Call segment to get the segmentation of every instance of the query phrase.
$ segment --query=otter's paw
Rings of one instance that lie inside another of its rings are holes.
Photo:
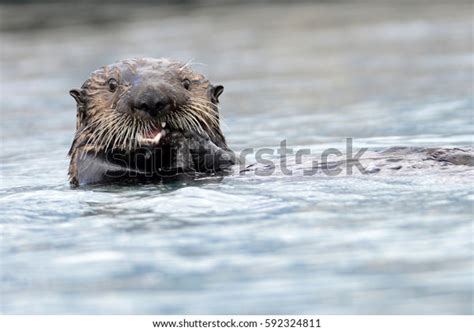
[[[236,159],[235,155],[232,151],[218,147],[206,133],[193,133],[191,134],[187,134],[187,140],[189,144],[189,148],[194,161],[195,166],[198,171],[207,173],[212,172],[214,173],[224,171],[236,163]]]

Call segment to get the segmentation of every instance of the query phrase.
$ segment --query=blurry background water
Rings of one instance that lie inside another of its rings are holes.
[[[67,181],[68,152],[75,126],[75,105],[67,90],[80,86],[92,70],[118,59],[143,56],[166,57],[197,63],[194,67],[225,87],[221,102],[228,143],[236,152],[248,147],[275,147],[285,138],[289,146],[310,148],[316,153],[328,147],[343,147],[345,137],[353,137],[355,145],[378,149],[391,145],[442,146],[472,146],[473,73],[472,6],[471,1],[332,2],[218,4],[188,1],[180,5],[122,4],[84,5],[30,4],[1,6],[1,65],[0,312],[5,313],[137,313],[142,314],[195,313],[472,313],[473,287],[472,241],[473,195],[472,179],[461,174],[449,176],[433,173],[407,176],[271,177],[228,177],[218,183],[70,188]]]

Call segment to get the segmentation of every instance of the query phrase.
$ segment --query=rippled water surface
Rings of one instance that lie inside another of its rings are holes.
[[[462,147],[472,145],[473,112],[472,77],[472,7],[468,3],[373,5],[318,4],[217,7],[77,7],[1,7],[1,178],[0,201],[1,313],[137,313],[142,314],[189,313],[472,313],[473,288],[472,249],[473,190],[472,177],[461,174],[446,175],[435,172],[393,176],[363,175],[327,177],[275,176],[266,177],[232,176],[221,181],[166,185],[69,187],[67,180],[67,153],[75,127],[75,106],[67,90],[80,86],[92,70],[118,59],[141,56],[168,57],[197,63],[193,66],[226,87],[221,100],[225,132],[230,146],[237,152],[249,147],[277,147],[283,138],[290,147],[306,147],[317,153],[329,147],[343,147],[345,137],[353,137],[355,148],[363,146],[375,150],[394,145]]]

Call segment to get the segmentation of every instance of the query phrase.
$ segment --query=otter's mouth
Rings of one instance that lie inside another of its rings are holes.
[[[164,130],[166,126],[166,122],[162,122],[160,127],[154,127],[147,131],[142,133],[137,134],[137,140],[140,145],[157,145],[159,144],[161,139],[165,137],[166,133],[166,130]]]

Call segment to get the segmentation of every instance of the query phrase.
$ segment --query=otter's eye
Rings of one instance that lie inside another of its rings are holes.
[[[116,79],[112,78],[110,78],[107,83],[108,83],[108,87],[110,92],[115,92],[118,86],[118,83]]]
[[[183,87],[187,90],[191,89],[190,88],[191,83],[189,79],[185,79],[182,81]]]

